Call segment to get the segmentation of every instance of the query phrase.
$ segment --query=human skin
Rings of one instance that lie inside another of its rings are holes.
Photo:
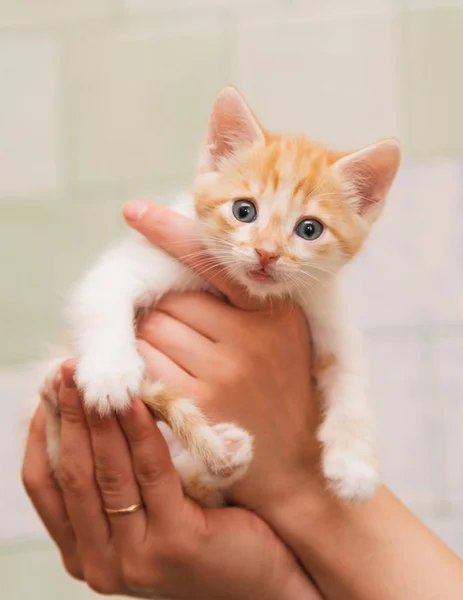
[[[386,487],[382,487],[372,500],[359,505],[342,503],[331,495],[319,474],[319,459],[314,436],[318,413],[312,388],[308,395],[298,396],[290,386],[291,393],[280,395],[286,401],[277,400],[277,395],[267,394],[265,407],[242,399],[239,380],[233,393],[207,406],[207,411],[215,419],[239,418],[240,424],[254,433],[257,447],[264,450],[257,453],[254,469],[232,492],[235,499],[254,510],[265,519],[288,545],[315,580],[324,597],[342,600],[417,600],[458,599],[463,597],[463,561],[416,518]],[[175,234],[179,229],[188,241],[188,225],[165,210],[143,202],[134,216],[126,215],[130,224],[154,243],[177,256],[191,252],[191,247],[172,246],[171,241],[179,238]],[[246,357],[246,348],[253,345],[253,336],[250,331],[246,337],[243,331],[242,352]],[[175,341],[175,352],[179,357],[185,349],[181,340]],[[308,406],[306,414],[295,406],[303,401],[304,396]],[[153,327],[150,341],[159,349],[160,345]],[[176,312],[175,317],[181,320],[190,309],[185,305],[185,310]],[[271,362],[269,372],[279,372],[278,366]],[[259,356],[259,362],[266,360],[263,351]],[[269,415],[273,415],[273,426],[269,426]],[[167,327],[163,339],[170,339]],[[269,344],[271,354],[277,346]],[[291,355],[289,363],[293,363],[295,355]],[[264,473],[268,476],[263,488]],[[289,444],[290,451],[286,452],[285,444]],[[303,353],[302,346],[297,346],[299,352]]]
[[[74,362],[68,361],[57,379],[62,427],[61,440],[60,490],[54,482],[47,463],[45,448],[44,416],[40,408],[34,417],[24,462],[23,479],[31,499],[60,550],[67,569],[74,576],[85,580],[95,591],[153,597],[159,595],[184,599],[256,598],[314,600],[322,598],[286,546],[255,513],[237,507],[217,510],[202,510],[183,495],[179,479],[170,460],[166,445],[146,407],[136,400],[128,414],[101,418],[95,414],[85,414],[73,380]],[[146,362],[148,376],[172,381],[177,377],[176,386],[194,395],[206,411],[216,396],[233,403],[232,394],[238,380],[242,379],[242,412],[250,400],[261,407],[255,419],[263,420],[266,395],[272,393],[280,399],[285,392],[300,397],[292,414],[288,403],[288,421],[300,428],[301,419],[310,424],[311,403],[305,401],[311,394],[309,339],[306,323],[297,309],[288,305],[257,307],[247,302],[239,289],[214,279],[215,286],[243,308],[238,309],[209,295],[168,296],[139,327],[139,349]],[[167,327],[192,347],[183,353],[188,369],[179,368],[168,350],[170,341],[163,337]],[[125,517],[105,516],[103,505],[115,508],[131,505],[143,501],[144,509]],[[304,464],[307,447],[296,442],[293,426],[290,437],[280,441],[288,454],[302,453],[297,460]],[[262,444],[256,445],[256,459],[250,472],[264,487],[268,478],[256,468],[266,450]],[[244,336],[248,337],[251,331],[256,342],[245,355],[239,351]],[[211,327],[200,334],[187,324],[198,318]],[[146,341],[155,332],[160,343],[164,339],[165,353]],[[184,323],[173,316],[178,308],[189,313]],[[193,373],[207,364],[203,382]],[[285,493],[286,479],[280,479],[279,493]],[[262,421],[273,428],[276,415]],[[268,348],[276,347],[281,358]],[[264,349],[266,358],[263,362],[259,357]],[[207,321],[203,317],[205,308],[208,312]]]
[[[183,495],[179,478],[173,467],[166,445],[149,412],[137,399],[129,412],[119,418],[85,415],[73,380],[74,364],[69,360],[63,367],[59,394],[62,428],[62,457],[60,469],[61,490],[56,484],[49,470],[45,449],[44,415],[41,408],[35,415],[30,432],[23,469],[23,479],[29,494],[48,531],[59,547],[65,567],[73,577],[84,580],[93,590],[103,594],[119,594],[142,598],[221,599],[261,598],[289,600],[321,600],[319,595],[285,546],[261,519],[251,512],[238,508],[203,510]],[[127,516],[106,516],[102,506],[120,508],[143,502],[142,510]]]
[[[310,348],[307,327],[297,309],[286,304],[273,307],[247,305],[246,295],[212,270],[206,275],[229,299],[233,307],[206,295],[169,296],[141,323],[139,347],[152,378],[161,375],[184,394],[193,394],[212,420],[234,420],[255,435],[256,457],[247,476],[231,490],[231,498],[256,512],[228,509],[201,511],[182,496],[164,445],[144,407],[135,401],[132,411],[117,421],[83,414],[77,393],[72,384],[72,365],[66,365],[60,397],[63,420],[63,498],[47,477],[40,412],[35,418],[24,466],[24,479],[33,501],[59,547],[69,570],[102,591],[130,592],[135,587],[154,588],[186,598],[317,597],[285,549],[257,515],[266,520],[312,575],[325,598],[342,600],[407,600],[463,597],[463,569],[461,561],[424,527],[384,487],[371,502],[356,506],[342,504],[331,496],[319,474],[319,456],[314,434],[319,418],[309,374]],[[148,204],[143,216],[128,221],[155,243],[180,258],[195,251],[193,224],[163,209]],[[134,504],[138,488],[147,508],[129,517],[105,519],[101,504],[116,507]],[[131,443],[130,429],[144,419],[135,444],[139,454],[144,442],[152,444],[141,462],[154,479],[150,484],[142,473]],[[190,520],[199,510],[205,516],[211,538],[188,534]],[[137,530],[153,532],[149,548],[134,542]],[[194,584],[205,580],[216,589],[195,590]],[[187,583],[186,589],[171,588],[179,580]],[[189,517],[179,526],[179,515]]]

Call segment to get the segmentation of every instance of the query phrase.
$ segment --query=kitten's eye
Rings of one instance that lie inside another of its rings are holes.
[[[318,239],[322,234],[324,230],[324,225],[319,221],[315,219],[303,219],[297,226],[295,230],[296,234],[302,238],[306,240],[312,241]]]
[[[257,217],[257,210],[255,205],[252,201],[244,199],[240,199],[235,201],[232,208],[233,214],[236,219],[242,222],[247,223],[253,222]]]

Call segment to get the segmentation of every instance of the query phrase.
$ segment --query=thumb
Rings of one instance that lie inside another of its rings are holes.
[[[245,288],[237,282],[232,281],[220,265],[210,267],[210,261],[201,259],[208,255],[207,250],[200,240],[200,234],[196,223],[168,208],[145,201],[136,200],[126,203],[123,208],[123,214],[128,224],[155,245],[197,272],[216,289],[227,297],[232,305],[245,310],[256,310],[269,308],[266,302],[251,298]]]

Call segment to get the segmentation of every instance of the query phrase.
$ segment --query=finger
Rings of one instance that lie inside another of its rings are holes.
[[[73,380],[74,365],[73,361],[65,361],[62,370],[62,382],[59,395],[59,402],[61,418],[61,449],[60,482],[67,511],[77,539],[78,547],[87,558],[100,560],[105,553],[108,547],[110,535],[108,522],[104,513],[100,494],[95,479],[93,456],[90,435],[79,395]]]
[[[89,426],[94,458],[95,470],[95,475],[104,506],[110,509],[123,509],[141,503],[141,494],[133,470],[130,452],[125,436],[115,416],[101,417],[93,411],[86,414],[87,422]],[[127,515],[108,514],[111,530],[116,546],[133,547],[137,541],[143,539],[146,526],[146,518],[144,510],[138,510],[137,512]]]
[[[192,393],[196,388],[197,383],[194,377],[193,377],[160,351],[149,343],[143,340],[139,340],[137,344],[138,351],[145,363],[146,373],[151,381],[162,381],[181,393],[189,391]]]
[[[197,226],[193,221],[168,208],[143,201],[133,201],[125,204],[123,208],[123,214],[129,225],[135,229],[153,243],[198,272],[207,281],[215,288],[226,296],[233,305],[248,310],[256,310],[265,305],[261,300],[250,299],[249,295],[243,286],[231,280],[225,271],[219,266],[211,268],[209,261],[201,261],[205,265],[199,267],[197,257],[207,253],[206,248],[199,242],[200,238]]]
[[[211,341],[218,342],[229,338],[236,331],[236,315],[238,311],[232,306],[228,305],[219,299],[210,294],[198,293],[185,293],[177,294],[174,293],[165,295],[156,306],[156,310],[169,315],[193,329],[202,335],[208,337]]]
[[[33,417],[27,442],[22,471],[22,479],[27,492],[34,506],[50,535],[58,546],[64,558],[73,556],[76,551],[76,540],[65,506],[61,493],[50,468],[46,448],[45,413],[41,405]]]
[[[129,444],[134,472],[140,488],[147,515],[148,521],[161,522],[165,525],[171,524],[179,517],[184,499],[180,480],[173,466],[167,445],[155,421],[146,406],[138,399],[134,399],[130,410],[118,417]]]
[[[154,309],[140,322],[138,329],[138,337],[152,345],[173,361],[180,367],[194,377],[199,376],[204,370],[204,365],[217,349],[216,344],[187,325],[161,310]]]

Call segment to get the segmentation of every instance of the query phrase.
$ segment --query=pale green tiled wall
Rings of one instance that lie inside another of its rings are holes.
[[[19,26],[61,24],[98,18],[108,18],[115,14],[117,4],[112,0],[39,0],[3,0],[0,4],[0,27],[5,29]]]
[[[66,45],[64,56],[69,87],[66,91],[68,100],[69,183],[75,185],[113,182],[122,183],[142,181],[175,181],[191,172],[195,161],[193,149],[199,144],[205,125],[211,99],[225,81],[224,60],[224,22],[213,15],[199,19],[191,16],[188,20],[161,17],[142,24],[125,23],[108,29],[97,27],[87,32],[71,36]]]
[[[2,320],[2,339],[9,342],[0,344],[0,364],[19,363],[36,358],[46,351],[45,343],[53,341],[62,322],[60,310],[64,305],[64,295],[78,273],[86,266],[90,265],[96,254],[123,232],[124,228],[120,214],[121,196],[116,189],[90,189],[83,191],[68,191],[65,199],[59,198],[37,198],[5,202],[0,207],[0,238],[2,246],[7,253],[2,261],[2,284],[6,292],[1,299],[2,312],[9,317]]]
[[[338,147],[348,148],[364,145],[377,138],[400,134],[397,63],[399,33],[397,16],[380,14],[346,19],[312,16],[308,10],[294,11],[279,10],[263,19],[259,14],[239,20],[235,40],[231,52],[231,79],[244,90],[263,121],[283,130],[304,130],[314,137]]]
[[[404,131],[409,152],[417,156],[447,155],[452,156],[461,154],[463,146],[463,110],[462,106],[463,88],[463,8],[454,7],[437,10],[416,11],[405,13],[403,17],[403,42],[404,46],[403,81],[405,94],[404,119]]]
[[[13,545],[7,545],[0,549],[0,592],[2,600],[89,600],[94,599],[98,596],[91,592],[83,583],[71,580],[62,567],[61,561],[53,545],[49,542],[36,542],[25,545],[20,543]],[[118,600],[116,596],[112,596],[113,600]]]
[[[15,35],[8,31],[2,33],[0,28],[0,84],[1,88],[0,109],[1,118],[0,123],[0,194],[2,198],[9,195],[34,195],[56,189],[61,183],[61,161],[59,88],[59,45],[52,37],[38,33]]]
[[[0,370],[6,391],[14,388],[7,381],[17,379],[11,367],[40,355],[62,325],[63,293],[100,250],[125,230],[119,208],[124,200],[139,195],[166,202],[166,192],[188,179],[213,97],[225,82],[238,85],[269,128],[302,130],[340,148],[361,145],[383,136],[399,135],[409,159],[431,159],[405,168],[395,199],[359,268],[364,276],[352,278],[361,325],[370,332],[369,349],[386,448],[384,466],[396,488],[415,507],[446,509],[449,520],[463,493],[463,478],[450,467],[452,455],[461,455],[461,437],[455,423],[461,422],[460,376],[463,286],[455,284],[461,264],[460,238],[463,141],[463,0],[105,0],[0,0],[0,265],[1,271]],[[3,600],[87,598],[92,595],[66,577],[51,546],[6,546],[0,558],[0,595]],[[433,262],[428,262],[429,236],[435,234],[433,215],[436,199],[446,237],[434,242]],[[374,287],[364,273],[376,273],[382,263],[383,277]],[[425,457],[430,447],[434,458],[415,464],[414,447]],[[445,327],[452,335],[435,340],[432,327]],[[400,429],[390,417],[392,405],[403,416]],[[446,396],[438,413],[431,394]],[[434,393],[428,384],[430,373],[436,378]],[[384,365],[393,365],[393,376],[384,372]],[[418,235],[408,234],[418,224]],[[29,577],[21,577],[25,564]]]
[[[60,291],[72,280],[99,247],[114,236],[118,216],[107,206],[119,204],[138,188],[151,188],[157,201],[164,201],[157,191],[188,179],[211,101],[222,84],[231,81],[239,85],[264,122],[274,128],[301,130],[339,147],[355,147],[386,135],[399,135],[410,156],[460,155],[463,149],[463,120],[461,113],[463,38],[463,9],[440,2],[432,9],[420,7],[430,3],[365,0],[315,2],[280,0],[250,2],[180,0],[165,2],[146,0],[66,2],[16,2],[0,1],[0,114],[0,214],[4,245],[9,239],[15,261],[6,261],[4,281],[16,291],[14,299],[4,295],[0,303],[13,316],[2,326],[1,335],[14,340],[0,351],[0,364],[6,365],[31,358],[55,333],[59,325]],[[67,217],[71,220],[64,243],[57,233],[56,222]],[[78,252],[78,239],[88,237],[84,251]],[[34,304],[28,294],[29,280],[34,283]],[[47,270],[40,274],[41,261],[47,263]]]

